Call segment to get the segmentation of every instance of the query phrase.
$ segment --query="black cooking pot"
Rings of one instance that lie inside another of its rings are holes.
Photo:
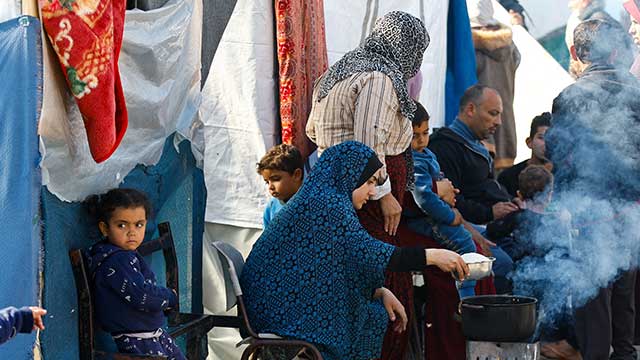
[[[467,340],[501,342],[523,342],[531,338],[536,328],[536,307],[537,299],[531,297],[504,295],[487,295],[485,296],[476,296],[464,298],[461,302],[461,311],[463,332]]]

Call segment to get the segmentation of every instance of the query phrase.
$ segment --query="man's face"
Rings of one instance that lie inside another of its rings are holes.
[[[527,138],[527,146],[532,149],[532,157],[533,157],[543,162],[546,159],[545,154],[545,143],[544,136],[549,127],[545,126],[539,126],[533,138]]]
[[[466,112],[470,119],[467,125],[469,126],[478,139],[482,140],[487,139],[494,134],[497,129],[501,124],[501,115],[503,111],[502,101],[500,95],[495,91],[489,89],[485,89],[481,101],[477,104],[469,103]]]
[[[634,42],[637,46],[640,46],[640,23],[638,23],[632,16],[631,19],[631,24],[629,29],[629,33],[632,37]]]

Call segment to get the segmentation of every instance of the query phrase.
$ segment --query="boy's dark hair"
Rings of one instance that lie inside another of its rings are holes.
[[[618,50],[618,56],[616,59],[617,65],[626,66],[628,62],[629,67],[633,60],[632,40],[630,36],[619,24],[602,20],[594,19],[581,22],[574,30],[574,44],[577,57],[584,63],[606,63],[614,50]]]
[[[475,84],[466,89],[462,96],[460,100],[459,107],[459,112],[462,113],[468,104],[471,103],[475,104],[477,106],[479,105],[483,97],[484,91],[487,89],[491,89],[495,91],[494,89],[488,86],[479,84]]]
[[[541,193],[551,185],[553,181],[553,174],[543,166],[537,165],[530,165],[523,170],[518,176],[519,188],[520,193],[524,199],[530,200],[535,198],[535,196]]]
[[[417,101],[415,101],[416,107],[412,121],[412,127],[416,127],[420,126],[423,122],[427,122],[431,119],[429,114],[422,104]]]
[[[543,113],[537,116],[532,120],[529,136],[532,140],[535,135],[540,127],[550,127],[551,125],[551,121],[552,115],[548,112],[543,112]]]
[[[109,190],[106,194],[98,195],[92,195],[85,199],[84,204],[88,212],[98,223],[103,222],[108,223],[115,209],[120,208],[129,208],[144,207],[147,220],[151,215],[151,204],[145,193],[135,189],[125,188]]]
[[[265,170],[276,170],[285,171],[292,175],[296,169],[304,169],[304,163],[301,154],[297,148],[291,145],[285,144],[281,144],[270,148],[257,164],[257,171],[259,175]]]

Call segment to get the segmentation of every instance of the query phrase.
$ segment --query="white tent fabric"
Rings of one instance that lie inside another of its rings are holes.
[[[444,124],[444,103],[446,68],[447,25],[448,1],[428,0],[390,0],[386,1],[376,0],[346,2],[339,0],[324,0],[327,44],[329,63],[333,64],[344,54],[359,45],[372,29],[376,19],[393,10],[401,10],[409,13],[421,19],[425,24],[431,38],[431,42],[425,54],[421,69],[423,77],[423,85],[419,100],[428,110],[432,118],[430,125],[436,128]]]
[[[269,148],[273,146],[279,137],[276,131],[277,112],[275,99],[277,90],[274,53],[274,10],[271,3],[248,0],[238,0],[215,54],[208,77],[203,88],[203,101],[200,111],[201,120],[204,125],[204,172],[207,191],[207,203],[205,221],[242,227],[262,228],[262,213],[268,199],[263,181],[255,170],[255,165]]]
[[[17,17],[22,14],[22,0],[2,0],[0,3],[0,23]]]
[[[236,315],[236,308],[226,313],[226,302],[225,287],[222,267],[214,250],[210,244],[216,241],[223,241],[230,244],[240,251],[245,258],[249,253],[253,244],[262,232],[260,229],[242,228],[229,225],[206,223],[203,244],[203,305],[206,313],[225,315]],[[215,328],[208,334],[209,354],[208,360],[218,360],[239,359],[245,347],[236,348],[236,344],[242,340],[237,329],[223,328]]]
[[[515,85],[514,110],[516,122],[517,144],[517,153],[516,162],[522,161],[529,158],[532,151],[526,147],[525,140],[528,136],[531,122],[534,116],[546,111],[550,112],[553,100],[564,88],[574,82],[572,78],[542,46],[521,26],[513,26],[513,40],[521,54],[521,62],[516,72]],[[495,16],[500,22],[510,26],[509,16],[505,9],[494,0]]]
[[[97,165],[90,156],[84,125],[77,107],[69,95],[58,63],[50,46],[44,46],[44,94],[40,125],[43,182],[53,194],[65,201],[80,201],[90,194],[103,192],[120,184],[125,176],[138,164],[152,165],[159,161],[166,138],[176,130],[188,136],[200,102],[200,68],[202,13],[202,0],[171,0],[161,8],[145,12],[138,10],[126,11],[124,37],[119,63],[129,118],[129,125],[123,141],[111,158]]]

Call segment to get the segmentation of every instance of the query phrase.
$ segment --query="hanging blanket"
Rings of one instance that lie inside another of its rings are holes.
[[[78,105],[84,121],[91,153],[94,160],[99,163],[109,158],[121,142],[127,127],[127,112],[118,67],[118,61],[123,35],[125,8],[125,0],[39,0],[44,28],[57,55],[69,87]]]
[[[282,131],[282,142],[296,146],[306,158],[316,148],[305,135],[305,128],[310,109],[314,81],[324,73],[328,65],[325,36],[323,0],[276,0],[277,42],[278,50],[280,97],[280,112]]]

